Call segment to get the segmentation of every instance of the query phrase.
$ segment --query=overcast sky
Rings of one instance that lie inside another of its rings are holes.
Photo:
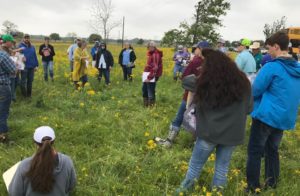
[[[39,34],[48,35],[51,33],[56,32],[63,36],[70,32],[76,32],[78,36],[85,37],[89,36],[93,32],[89,25],[91,17],[90,10],[93,0],[52,0],[48,1],[38,0],[9,0],[0,0],[1,5],[0,18],[0,25],[6,20],[15,23],[20,31],[31,34]],[[158,39],[162,38],[165,32],[173,28],[177,28],[180,22],[185,20],[191,22],[195,11],[194,7],[198,0],[112,0],[114,6],[113,21],[121,21],[123,16],[125,16],[125,38],[136,38]],[[226,16],[222,17],[224,27],[220,28],[219,31],[223,38],[227,40],[237,40],[244,37],[252,39],[264,39],[263,30],[264,23],[271,23],[275,20],[279,19],[283,16],[287,16],[287,26],[300,26],[300,0],[228,0],[231,4],[231,8]],[[111,38],[120,38],[121,34],[121,26],[112,31]]]

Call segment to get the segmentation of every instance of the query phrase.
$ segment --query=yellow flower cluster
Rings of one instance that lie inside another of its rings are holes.
[[[150,150],[155,149],[157,145],[154,140],[148,140],[147,144],[147,148]]]
[[[188,169],[188,163],[186,161],[182,161],[180,166],[180,170],[182,173],[186,173]]]
[[[95,91],[93,90],[89,90],[88,89],[87,94],[92,96],[95,95]]]

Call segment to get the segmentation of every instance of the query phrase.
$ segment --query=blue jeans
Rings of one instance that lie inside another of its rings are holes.
[[[73,67],[74,61],[72,60],[73,61],[69,61],[70,67],[70,71],[73,72]]]
[[[8,132],[7,121],[9,114],[9,110],[11,102],[11,92],[10,85],[0,85],[0,134]]]
[[[143,96],[144,98],[148,98],[150,100],[155,100],[155,94],[156,82],[143,82],[142,93],[143,91]]]
[[[132,68],[130,67],[125,66],[127,65],[122,65],[123,75],[124,80],[127,80],[129,78],[130,81],[132,78],[131,74],[132,76]]]
[[[173,72],[174,79],[175,78],[177,77],[177,73],[181,73],[182,74],[184,70],[184,66],[183,66],[176,64],[175,64]]]
[[[267,186],[275,187],[278,181],[280,165],[279,164],[279,156],[278,149],[283,135],[283,131],[269,126],[266,124],[256,119],[252,119],[251,132],[248,145],[248,156],[246,174],[247,172],[247,177],[248,187],[254,189],[260,187],[259,179],[260,175],[261,159],[264,155],[265,159],[265,178]]]
[[[183,99],[179,107],[175,118],[172,122],[172,130],[174,130],[178,132],[179,132],[181,125],[183,121],[184,113],[186,110],[186,103]]]
[[[32,91],[32,85],[34,78],[34,68],[25,68],[25,69],[21,71],[21,91],[23,96],[26,97],[31,97]]]
[[[48,71],[52,80],[54,75],[53,70],[53,61],[45,62],[47,61],[42,61],[44,72],[44,77],[45,81],[48,81]]]
[[[105,81],[105,82],[107,85],[110,84],[110,70],[108,69],[98,69],[99,73],[98,80],[101,81],[103,75],[104,75]]]
[[[185,189],[189,189],[193,188],[195,180],[198,180],[201,171],[208,158],[215,149],[216,149],[215,171],[212,184],[213,187],[222,187],[226,186],[228,169],[230,162],[233,150],[235,149],[235,146],[228,146],[217,144],[211,143],[199,138],[197,138],[190,161],[188,170],[186,176],[184,180],[181,184],[181,187]]]
[[[10,78],[10,83],[11,93],[11,97],[13,101],[16,101],[16,78]]]

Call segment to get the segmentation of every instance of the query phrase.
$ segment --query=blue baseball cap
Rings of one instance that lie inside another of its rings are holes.
[[[203,49],[204,48],[210,48],[210,44],[206,41],[201,41],[197,43],[197,48]]]

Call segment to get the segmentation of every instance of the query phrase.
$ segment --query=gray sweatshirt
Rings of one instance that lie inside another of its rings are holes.
[[[196,133],[198,137],[212,143],[217,144],[232,146],[239,145],[243,143],[245,136],[245,132],[247,116],[252,110],[253,106],[253,99],[250,90],[242,99],[242,100],[225,107],[217,109],[212,109],[208,107],[200,107],[198,104],[196,107]],[[197,80],[195,75],[190,75],[183,78],[182,85],[184,89],[194,92],[196,88],[196,82]]]
[[[33,157],[30,157],[23,160],[18,167],[16,172],[9,187],[8,191],[10,196],[68,196],[71,190],[75,187],[76,181],[76,176],[74,167],[72,161],[70,157],[61,153],[58,153],[58,164],[54,170],[55,180],[52,192],[48,194],[44,194],[33,192],[30,183],[29,179],[25,176],[30,167],[30,164]]]

